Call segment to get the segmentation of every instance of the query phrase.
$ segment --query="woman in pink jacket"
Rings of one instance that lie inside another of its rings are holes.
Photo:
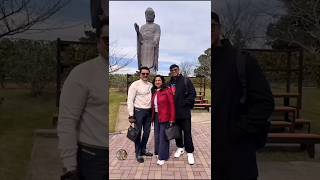
[[[158,155],[158,159],[157,164],[162,166],[165,162],[165,161],[169,159],[169,140],[167,140],[165,133],[165,129],[175,121],[175,112],[174,97],[171,90],[170,91],[166,85],[164,77],[160,75],[156,75],[153,84],[152,93],[153,91],[152,100],[152,120],[154,123],[155,150],[155,155]]]

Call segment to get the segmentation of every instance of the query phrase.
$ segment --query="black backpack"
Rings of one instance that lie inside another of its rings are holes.
[[[242,90],[242,94],[240,98],[240,104],[246,106],[247,100],[247,88],[246,69],[246,60],[249,55],[247,52],[241,52],[240,49],[237,53],[236,65],[237,67],[238,76],[240,80]],[[258,130],[259,133],[254,134],[255,144],[257,149],[260,149],[264,147],[266,143],[269,130],[271,124],[270,122],[270,118],[264,122],[259,123]]]

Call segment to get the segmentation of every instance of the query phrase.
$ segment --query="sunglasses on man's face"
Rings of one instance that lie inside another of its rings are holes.
[[[150,74],[148,73],[140,73],[144,76],[148,76]]]

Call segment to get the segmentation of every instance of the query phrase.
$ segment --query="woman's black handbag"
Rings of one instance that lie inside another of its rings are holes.
[[[177,139],[181,138],[180,130],[179,126],[175,125],[172,125],[170,126],[165,129],[165,133],[167,138],[167,140]]]
[[[127,136],[128,140],[129,139],[134,142],[135,142],[136,138],[138,137],[139,131],[137,128],[132,126],[132,123],[128,129]]]

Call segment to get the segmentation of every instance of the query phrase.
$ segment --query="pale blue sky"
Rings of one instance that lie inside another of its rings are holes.
[[[160,25],[161,29],[161,33],[159,53],[159,74],[167,75],[169,70],[169,66],[174,63],[179,64],[183,61],[192,62],[196,68],[197,59],[206,49],[210,47],[211,37],[210,33],[211,11],[211,1],[109,1],[109,14],[110,24],[109,31],[111,46],[115,45],[119,54],[126,54],[126,57],[135,59],[134,61],[117,73],[133,73],[137,70],[136,49],[136,33],[134,29],[134,25],[135,21],[139,26],[145,24],[145,17],[144,12],[149,7],[153,8],[155,12],[155,23]]]

